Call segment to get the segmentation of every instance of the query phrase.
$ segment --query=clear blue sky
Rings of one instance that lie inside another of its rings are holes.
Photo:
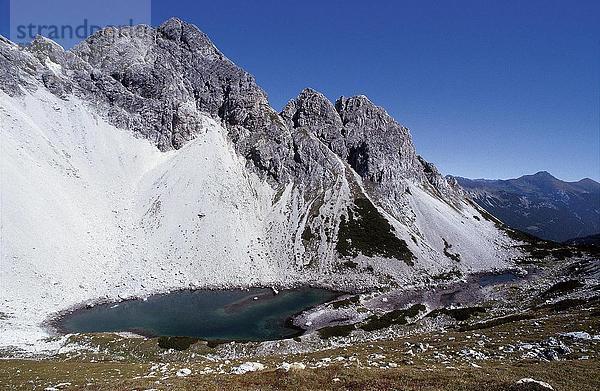
[[[173,15],[197,24],[227,56],[254,75],[268,94],[272,105],[278,110],[305,87],[315,88],[333,100],[342,95],[365,94],[411,130],[418,152],[437,165],[444,173],[476,178],[506,178],[546,170],[562,179],[575,180],[585,177],[600,180],[600,1],[485,1],[314,1],[194,1],[152,0],[152,24],[159,24]]]

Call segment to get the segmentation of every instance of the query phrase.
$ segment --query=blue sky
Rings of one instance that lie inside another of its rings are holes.
[[[600,179],[600,2],[596,1],[430,1],[301,1],[272,0],[227,2],[152,0],[152,24],[159,24],[173,15],[197,24],[228,57],[254,75],[269,96],[271,104],[278,110],[305,87],[315,88],[333,100],[341,96],[365,94],[411,130],[418,152],[446,173],[475,178],[510,178],[545,169],[563,180]],[[7,0],[0,0],[5,10]]]

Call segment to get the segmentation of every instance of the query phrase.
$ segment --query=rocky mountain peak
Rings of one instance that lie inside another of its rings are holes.
[[[332,151],[343,159],[347,157],[347,151],[342,133],[341,134],[342,122],[332,103],[322,94],[310,88],[306,88],[294,99],[289,102],[281,112],[281,116],[284,120],[289,128],[295,132],[302,131],[309,131],[322,142]]]
[[[382,108],[375,105],[364,95],[349,98],[341,97],[336,101],[335,106],[343,125],[342,133],[344,137],[348,151],[348,162],[362,177],[373,183],[382,183],[394,177],[415,178],[422,178],[422,167],[416,156],[415,149],[408,130],[397,122]]]
[[[156,28],[145,25],[106,28],[97,32],[68,52],[41,36],[25,49],[15,50],[5,44],[0,45],[5,58],[18,57],[19,61],[7,61],[2,86],[10,94],[18,93],[20,86],[32,86],[31,78],[38,78],[54,94],[66,100],[71,93],[97,105],[113,125],[130,129],[137,135],[151,140],[162,150],[179,149],[201,132],[200,115],[209,115],[224,125],[237,152],[246,158],[250,167],[273,184],[287,183],[300,155],[297,131],[307,131],[356,171],[368,184],[388,197],[401,194],[404,190],[397,182],[397,177],[432,183],[437,188],[446,181],[436,172],[426,176],[422,162],[418,160],[408,129],[396,122],[384,109],[373,104],[366,96],[342,97],[333,104],[322,94],[308,87],[290,101],[279,116],[270,106],[266,95],[251,75],[226,58],[198,28],[177,18],[171,18]],[[321,148],[303,138],[302,147]],[[24,74],[23,69],[35,69],[30,75]]]
[[[194,25],[186,22],[173,16],[158,27],[157,32],[166,38],[181,46],[181,45],[189,47],[192,51],[201,52],[206,55],[209,54],[214,54],[223,57],[223,55],[212,42],[209,37]]]
[[[433,165],[417,157],[409,131],[395,120],[382,108],[377,106],[364,95],[349,97],[341,97],[333,104],[322,94],[310,88],[306,88],[285,106],[281,114],[288,127],[295,132],[306,131],[311,133],[358,173],[366,183],[385,199],[401,197],[405,190],[398,177],[432,185],[435,190],[454,200],[460,192],[460,186],[451,186]]]
[[[248,160],[257,172],[275,182],[285,180],[288,174],[284,162],[291,157],[291,136],[286,126],[269,104],[266,94],[256,83],[254,77],[226,58],[198,28],[177,18],[172,18],[156,28],[145,25],[106,28],[95,33],[70,51],[68,60],[59,59],[59,63],[70,75],[77,95],[100,106],[109,121],[119,127],[128,128],[138,135],[151,140],[162,150],[179,149],[201,131],[200,114],[209,115],[226,126],[237,151]],[[64,96],[64,89],[55,88],[57,95]]]
[[[296,128],[307,127],[311,128],[332,126],[338,128],[342,127],[341,121],[332,103],[322,94],[310,88],[305,88],[297,97],[289,102],[282,111],[281,115],[287,123],[290,128]]]
[[[549,180],[555,180],[556,178],[548,172],[546,171],[540,171],[530,176],[538,179]]]
[[[61,54],[65,52],[64,48],[54,41],[41,35],[37,35],[34,39],[28,46],[29,50],[33,52],[43,53],[49,56],[56,56]]]
[[[600,183],[597,182],[591,179],[586,177],[578,181],[577,184],[582,187],[588,190],[592,191],[600,189]]]

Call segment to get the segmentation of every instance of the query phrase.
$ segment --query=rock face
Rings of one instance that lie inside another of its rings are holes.
[[[456,178],[459,183],[480,206],[512,227],[524,231],[541,238],[561,242],[572,239],[600,233],[600,184],[590,179],[586,179],[576,182],[568,182],[562,181],[545,172],[539,172],[533,175],[526,175],[519,178],[506,180],[474,180],[463,178]]]
[[[197,27],[173,18],[157,28],[142,26],[102,29],[68,52],[42,36],[24,48],[0,38],[0,118],[2,122],[3,234],[1,271],[9,282],[0,288],[6,304],[0,311],[14,315],[17,320],[0,317],[0,343],[19,342],[24,332],[12,333],[16,323],[31,331],[33,340],[43,334],[37,325],[50,313],[90,299],[134,296],[181,287],[315,284],[343,289],[357,289],[422,282],[450,270],[454,274],[507,266],[518,253],[510,239],[485,218],[454,181],[445,179],[433,165],[417,155],[408,130],[363,96],[338,99],[334,104],[314,90],[306,89],[277,114],[252,76],[228,60]]]
[[[177,19],[171,19],[156,29],[144,25],[119,28],[108,28],[98,32],[67,53],[58,45],[40,36],[27,48],[41,64],[22,54],[9,64],[3,90],[12,95],[19,93],[16,84],[28,85],[23,74],[24,70],[42,78],[44,85],[61,98],[74,84],[78,95],[103,107],[114,125],[130,129],[135,133],[151,140],[163,151],[180,148],[200,131],[198,124],[198,113],[205,113],[224,122],[240,154],[250,159],[254,164],[271,177],[278,178],[282,173],[284,163],[289,157],[291,136],[275,112],[269,105],[265,93],[257,86],[253,77],[226,58],[205,35],[195,27]],[[44,69],[47,60],[60,66],[61,72]]]

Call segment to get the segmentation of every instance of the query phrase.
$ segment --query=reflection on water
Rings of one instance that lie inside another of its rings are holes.
[[[340,293],[321,289],[308,288],[282,291],[276,296],[268,289],[255,288],[248,290],[225,290],[215,291],[205,290],[172,292],[168,294],[151,296],[146,300],[134,300],[100,305],[76,311],[59,320],[58,327],[63,332],[106,332],[133,331],[147,335],[196,337],[208,340],[269,340],[285,338],[297,334],[298,330],[286,325],[286,320],[298,312],[330,300]]]
[[[513,272],[508,271],[503,273],[493,274],[484,274],[479,277],[479,286],[484,287],[492,285],[503,284],[516,281],[521,278]]]

